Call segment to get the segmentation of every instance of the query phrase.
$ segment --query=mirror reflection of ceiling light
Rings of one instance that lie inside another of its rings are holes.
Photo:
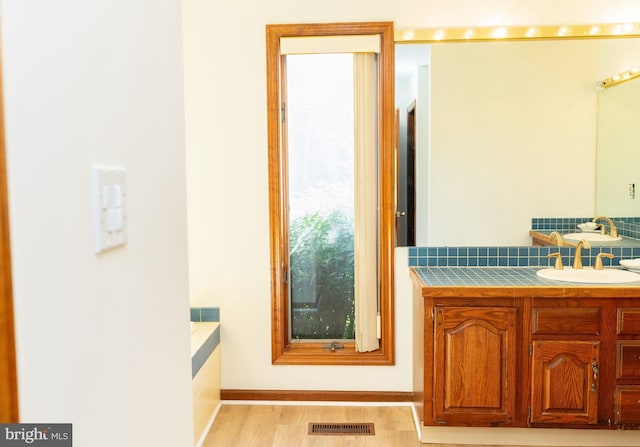
[[[503,26],[496,28],[492,34],[492,37],[497,38],[504,38],[507,36],[508,32],[508,31],[507,27]]]
[[[630,69],[606,79],[602,80],[597,83],[597,88],[603,89],[612,87],[629,80],[640,77],[640,66],[637,66]]]
[[[620,24],[617,29],[618,33],[621,34],[628,34],[632,32],[634,28],[634,24],[630,23],[623,23],[625,24]]]
[[[607,24],[566,25],[516,26],[443,28],[401,29],[396,30],[396,41],[401,42],[423,43],[436,42],[461,42],[484,41],[495,39],[516,40],[546,39],[551,40],[573,38],[619,38],[640,37],[640,23],[611,23]]]
[[[406,40],[410,40],[414,38],[415,36],[415,32],[412,30],[408,30],[403,33],[403,39]]]

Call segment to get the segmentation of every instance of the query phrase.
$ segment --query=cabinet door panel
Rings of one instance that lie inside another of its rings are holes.
[[[515,409],[516,309],[510,308],[469,308],[447,307],[436,309],[434,373],[434,418],[438,423],[461,424],[507,424],[512,423]]]
[[[581,341],[534,341],[533,348],[531,414],[531,422],[535,423],[592,424],[597,423],[599,350],[599,342]]]
[[[579,307],[573,308],[555,307],[537,307],[532,310],[533,335],[599,335],[600,331],[600,308]]]
[[[617,331],[618,335],[640,335],[640,308],[622,308],[617,310]]]
[[[635,341],[618,341],[617,344],[616,369],[616,379],[635,379],[640,380],[640,340]]]
[[[640,385],[624,385],[616,387],[614,399],[615,405],[615,424],[621,424],[629,423],[634,424],[640,424]]]

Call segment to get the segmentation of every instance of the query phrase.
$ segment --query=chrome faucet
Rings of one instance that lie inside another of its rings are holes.
[[[584,239],[581,239],[577,244],[575,248],[575,253],[573,267],[575,269],[581,269],[583,268],[581,256],[581,251],[583,247],[586,249],[590,249],[591,247],[588,241]]]
[[[554,231],[548,236],[551,238],[555,238],[557,242],[557,246],[561,247],[562,245],[563,247],[564,243],[562,237],[558,231]]]
[[[618,237],[618,234],[617,229],[612,220],[606,216],[597,216],[592,219],[592,222],[597,222],[597,220],[602,219],[606,220],[609,225],[609,232],[611,237]],[[603,224],[601,231],[602,234],[606,234],[605,227]]]

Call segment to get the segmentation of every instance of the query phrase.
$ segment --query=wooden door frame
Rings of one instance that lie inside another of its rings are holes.
[[[11,259],[7,178],[6,155],[4,121],[2,77],[2,57],[0,53],[0,423],[17,423],[19,419],[17,378],[15,346]]]

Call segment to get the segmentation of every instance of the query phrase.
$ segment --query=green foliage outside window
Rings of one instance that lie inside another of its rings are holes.
[[[355,339],[354,320],[355,316],[354,299],[354,221],[338,210],[326,215],[318,213],[305,215],[293,221],[290,227],[290,269],[292,316],[292,335],[294,339]]]

